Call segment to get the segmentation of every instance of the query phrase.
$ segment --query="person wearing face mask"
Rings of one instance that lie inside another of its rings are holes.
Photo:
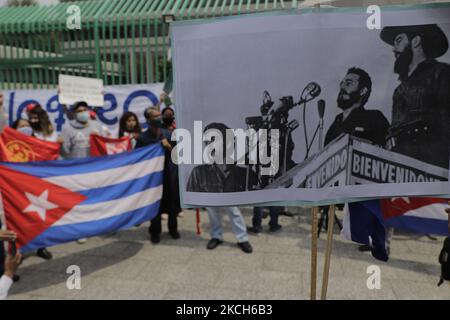
[[[97,134],[102,136],[106,135],[101,125],[96,121],[91,120],[90,109],[87,103],[83,101],[75,103],[70,110],[74,119],[69,122],[69,125],[64,126],[61,134],[63,142],[62,144],[61,153],[62,157],[66,159],[73,159],[89,157],[90,155],[90,134]],[[86,243],[86,239],[82,238],[77,241],[80,244]]]
[[[135,148],[137,141],[137,139],[142,132],[141,126],[140,126],[137,115],[132,112],[128,111],[124,113],[120,119],[119,124],[119,135],[118,133],[119,138],[126,136],[130,137],[133,149]]]
[[[174,110],[170,107],[165,107],[162,111],[163,123],[163,127],[171,132],[173,132],[174,129],[176,129],[175,119],[174,114]]]
[[[11,128],[16,130],[28,136],[33,136],[34,138],[34,130],[31,128],[30,123],[27,119],[19,118],[15,120],[11,126]],[[44,259],[49,260],[53,257],[51,253],[48,249],[44,248],[41,248],[37,250],[36,255]]]
[[[147,121],[148,129],[139,135],[136,145],[136,149],[148,146],[157,143],[161,143],[166,150],[163,177],[163,193],[161,201],[160,210],[159,214],[151,221],[149,229],[150,239],[153,244],[160,243],[160,235],[162,230],[161,213],[168,212],[168,225],[169,233],[173,239],[179,239],[180,235],[178,231],[177,216],[178,212],[181,211],[179,200],[173,195],[174,192],[178,193],[178,172],[176,164],[172,163],[171,154],[172,146],[170,142],[170,132],[163,128],[163,123],[161,114],[156,107],[150,107],[145,110],[144,115]]]
[[[86,102],[79,102],[74,104],[71,110],[74,117],[75,118],[68,123],[70,124],[64,126],[61,134],[63,142],[62,147],[62,156],[66,159],[71,159],[89,157],[90,155],[90,135],[94,133],[103,136],[105,135],[104,131],[99,123],[91,120],[88,106]]]
[[[33,136],[41,140],[52,142],[56,142],[60,141],[58,135],[54,129],[51,123],[47,113],[39,104],[33,104],[27,111],[29,124],[33,130]]]
[[[28,120],[21,118],[19,118],[15,120],[11,126],[11,128],[12,128],[28,136],[33,136],[33,129],[32,129]]]
[[[379,37],[386,43],[393,47],[393,51],[395,58],[394,73],[398,74],[399,84],[393,94],[392,117],[392,123],[389,129],[389,148],[393,151],[448,170],[449,164],[450,128],[450,65],[436,60],[448,51],[449,45],[447,37],[437,24],[430,24],[426,25],[390,26],[383,28]]]

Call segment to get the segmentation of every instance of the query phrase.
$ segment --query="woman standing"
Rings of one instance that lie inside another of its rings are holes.
[[[119,138],[126,136],[130,137],[133,149],[135,148],[137,139],[142,130],[140,125],[136,114],[132,112],[128,111],[124,113],[120,119],[119,126]]]

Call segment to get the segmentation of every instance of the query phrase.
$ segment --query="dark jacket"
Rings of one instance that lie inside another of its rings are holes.
[[[395,140],[393,151],[410,156],[419,160],[442,167],[448,168],[449,162],[450,132],[450,65],[431,59],[420,63],[415,71],[396,88],[393,96],[392,123],[389,133]]]
[[[338,114],[326,134],[324,145],[328,144],[342,134],[347,134],[367,140],[378,146],[384,147],[385,145],[387,133],[389,127],[389,123],[383,113],[377,110],[367,110],[362,107],[353,110],[347,118],[343,121],[343,113]]]

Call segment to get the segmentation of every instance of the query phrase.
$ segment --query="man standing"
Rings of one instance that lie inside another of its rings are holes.
[[[174,203],[171,193],[179,191],[173,185],[177,180],[170,177],[177,168],[175,164],[172,163],[170,152],[172,148],[168,140],[170,137],[170,131],[161,128],[163,124],[161,114],[156,107],[150,107],[145,110],[144,115],[147,121],[148,129],[139,135],[136,145],[136,149],[157,143],[161,143],[166,149],[163,179],[163,193],[161,201],[160,213],[152,219],[149,227],[150,239],[153,244],[156,244],[160,242],[160,235],[162,230],[161,217],[162,210],[168,212],[168,227],[170,235],[174,239],[179,239],[180,235],[177,229],[177,215],[181,210],[179,203]]]
[[[359,68],[353,67],[348,70],[346,75],[340,84],[340,91],[337,98],[337,105],[343,112],[338,114],[326,134],[324,145],[328,144],[342,134],[349,134],[366,140],[375,145],[384,147],[389,123],[385,116],[378,110],[367,110],[364,108],[370,96],[372,88],[372,82],[370,77],[367,72]]]
[[[448,168],[449,164],[450,129],[450,65],[434,60],[446,53],[449,45],[447,37],[435,23],[430,25],[392,26],[383,28],[380,35],[382,40],[392,46],[395,57],[394,71],[399,77],[400,83],[393,94],[392,122],[389,132],[391,150],[440,167]]]
[[[389,122],[380,110],[366,110],[364,107],[368,101],[372,90],[372,82],[368,73],[362,69],[354,67],[348,70],[346,75],[340,84],[340,91],[337,98],[337,105],[343,112],[338,114],[326,134],[324,145],[327,145],[342,134],[349,134],[364,139],[373,144],[384,148],[389,125]],[[319,231],[328,217],[329,206],[321,207],[322,211],[321,217],[319,221]],[[371,246],[360,246],[361,251],[371,250]]]

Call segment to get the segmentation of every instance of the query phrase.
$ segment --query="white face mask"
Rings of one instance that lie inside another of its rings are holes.
[[[76,116],[77,121],[78,121],[82,123],[87,123],[90,117],[89,112],[87,111],[82,111],[84,112],[77,113]]]
[[[21,127],[23,128],[19,128],[16,130],[28,136],[32,136],[33,131],[31,127]]]

